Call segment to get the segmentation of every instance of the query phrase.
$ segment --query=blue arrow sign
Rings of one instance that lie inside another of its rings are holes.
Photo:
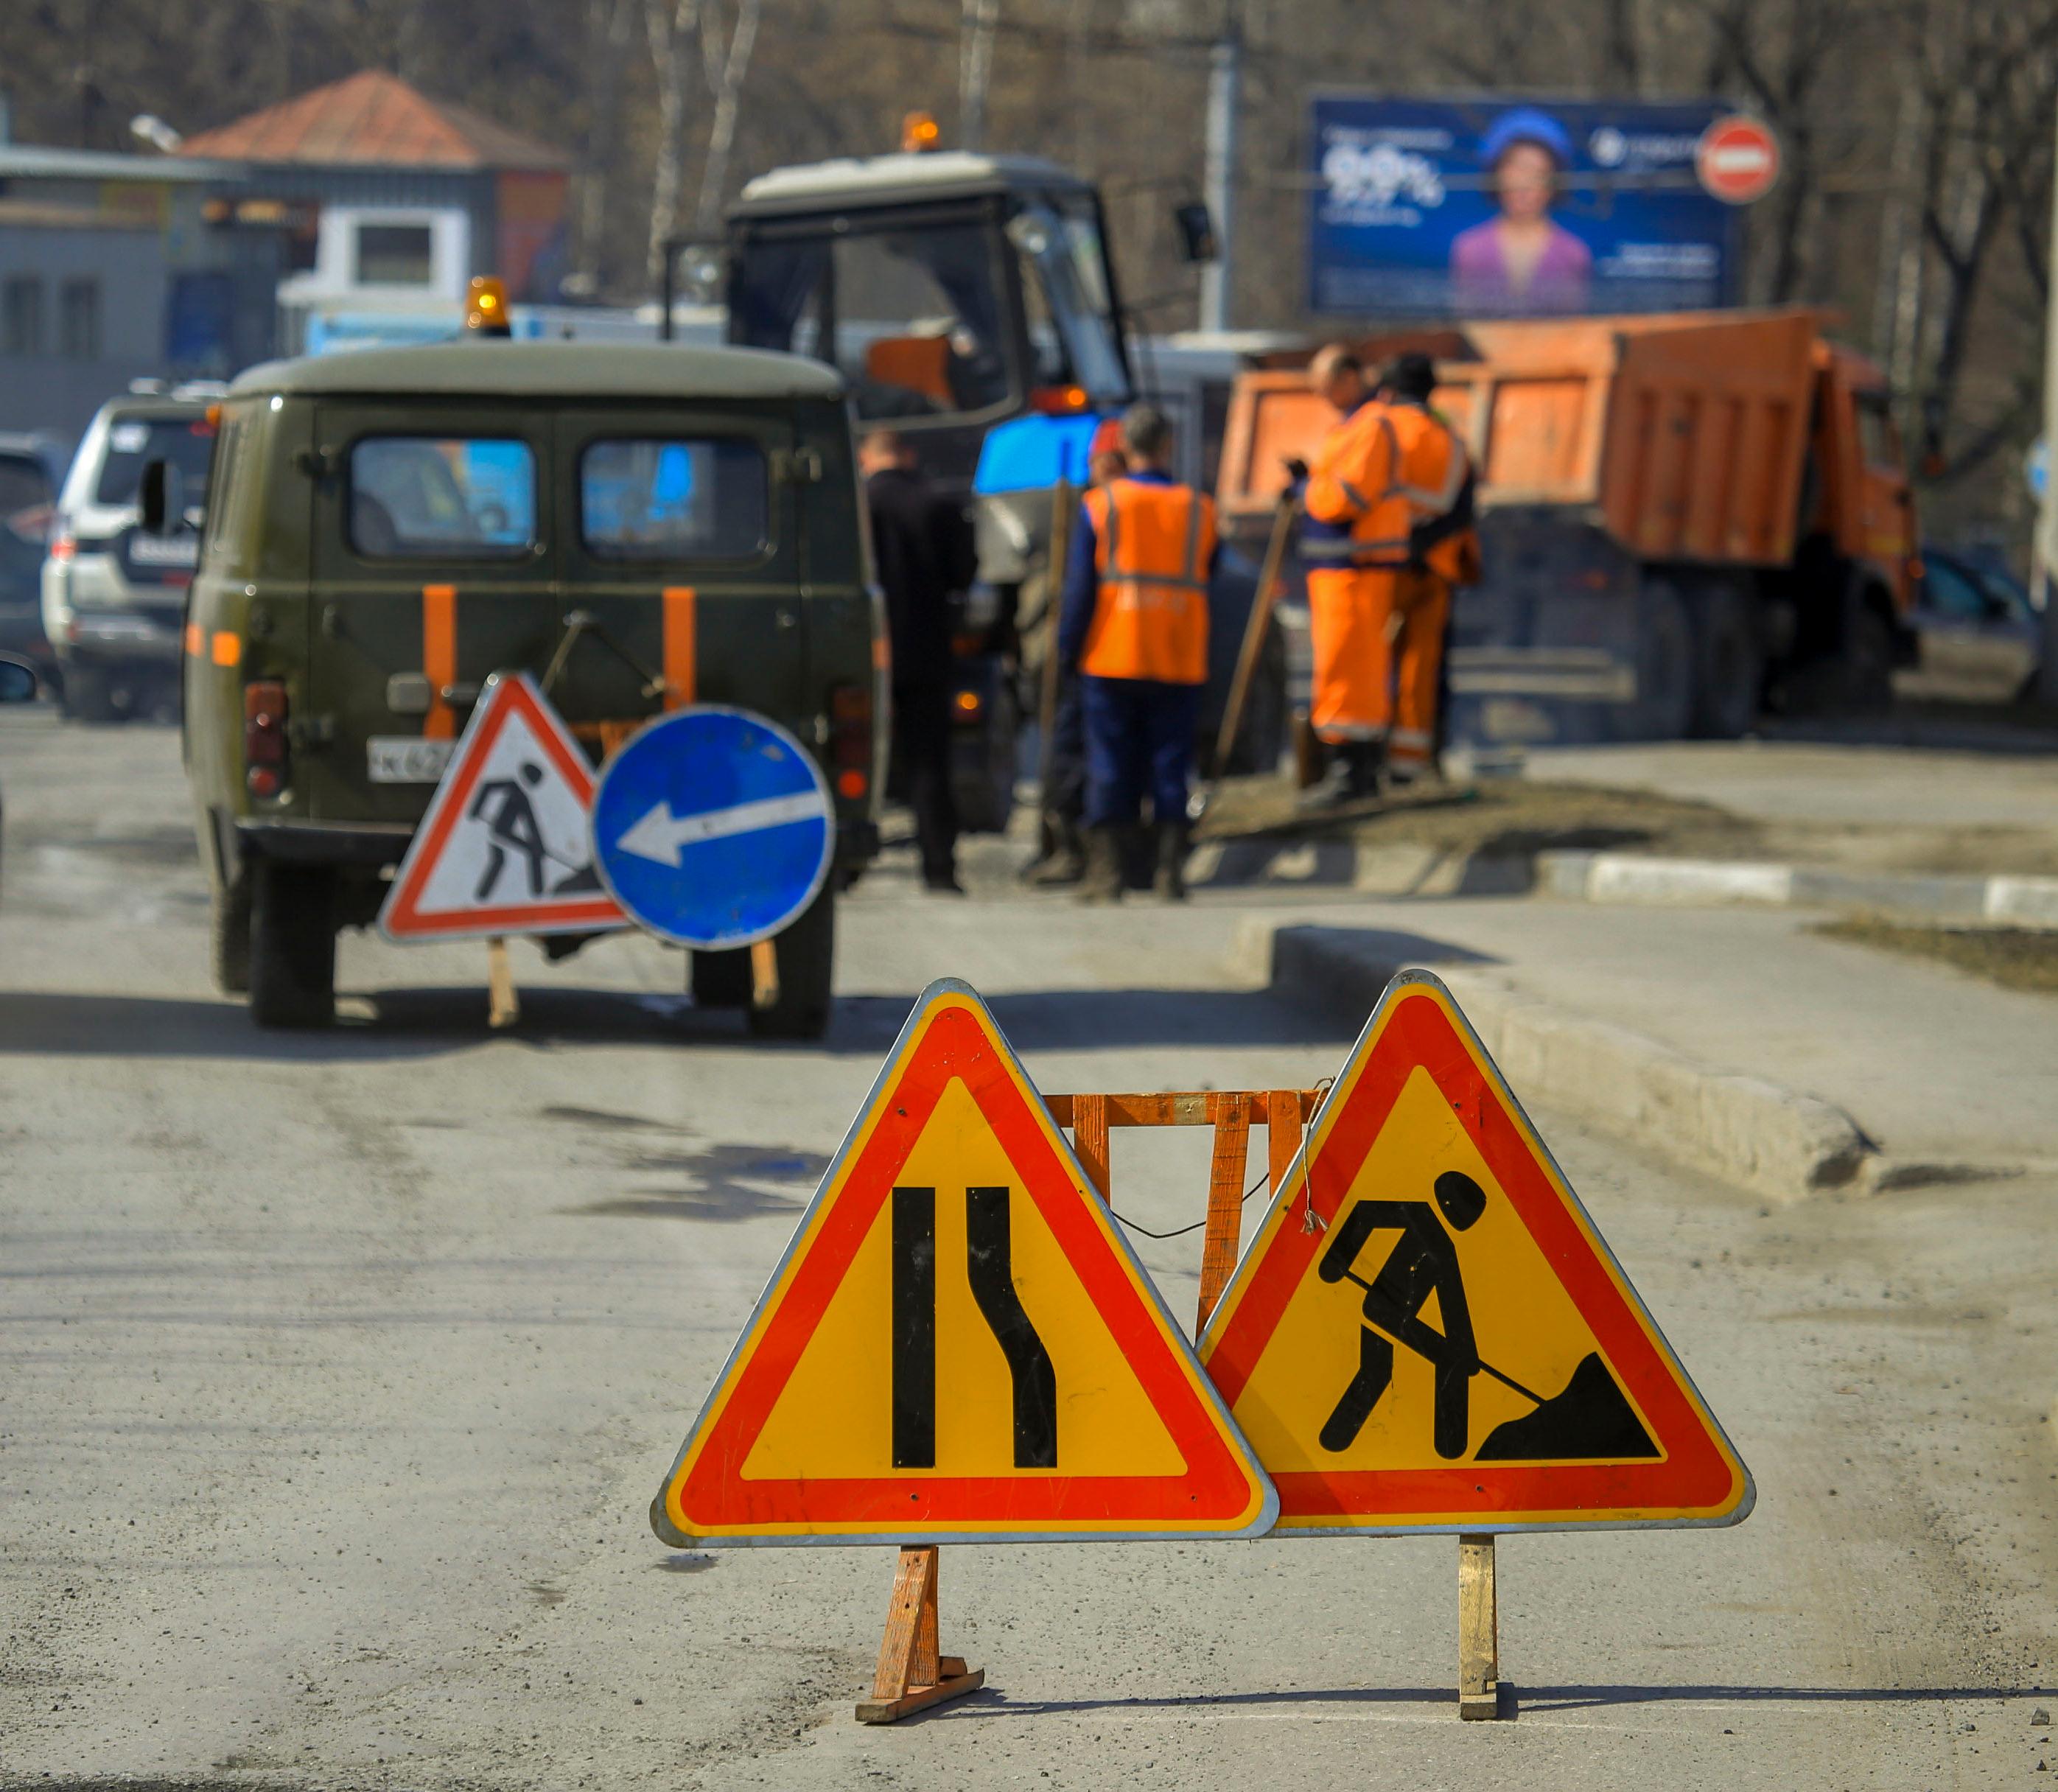
[[[592,804],[595,864],[607,889],[633,920],[658,936],[699,950],[744,947],[778,933],[808,907],[828,876],[836,832],[830,792],[811,754],[790,733],[761,717],[734,708],[704,705],[679,709],[646,725],[624,745],[602,772]]]

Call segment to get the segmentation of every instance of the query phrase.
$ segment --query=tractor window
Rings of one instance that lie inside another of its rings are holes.
[[[617,439],[589,444],[580,459],[581,533],[589,550],[605,558],[641,560],[746,559],[761,552],[767,539],[768,474],[765,455],[754,443],[733,439]]]
[[[390,437],[363,438],[352,447],[349,463],[348,530],[352,548],[365,558],[490,559],[528,553],[535,538],[534,468],[531,450],[518,439]]]
[[[865,231],[856,220],[840,220],[854,227],[835,234],[777,238],[748,244],[732,288],[732,338],[747,345],[808,353],[834,363],[849,383],[859,419],[913,421],[961,418],[992,411],[1013,399],[1019,385],[998,232],[981,221],[907,224]]]
[[[1098,401],[1120,403],[1129,395],[1129,387],[1115,333],[1100,232],[1090,201],[1077,199],[1027,205],[1008,223],[1008,236],[1024,259],[1023,286],[1035,361],[1035,384],[1082,386]]]

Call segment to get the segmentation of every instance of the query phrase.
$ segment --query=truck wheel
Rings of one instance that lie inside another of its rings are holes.
[[[695,1007],[712,1009],[733,1009],[749,1007],[753,984],[748,948],[725,951],[693,951],[689,953],[689,987]]]
[[[1844,708],[1857,714],[1877,715],[1891,709],[1893,699],[1892,677],[1895,658],[1893,628],[1881,609],[1862,589],[1850,598],[1842,646],[1840,693]]]
[[[258,1027],[268,1028],[304,1028],[325,1026],[333,1019],[336,936],[333,878],[327,868],[259,861],[252,868],[248,991],[251,1013]]]
[[[225,995],[243,995],[249,991],[252,943],[252,907],[249,880],[245,876],[214,890],[211,897],[211,956],[213,979],[218,989]]]
[[[1753,604],[1746,594],[1728,583],[1710,583],[1697,592],[1692,733],[1698,737],[1733,741],[1747,733],[1756,719],[1760,704],[1764,661]]]
[[[808,908],[774,940],[781,987],[777,1002],[769,1008],[747,1007],[749,1030],[754,1036],[768,1039],[818,1039],[827,1028],[831,1011],[834,932],[834,893],[827,883]]]
[[[1667,740],[1685,737],[1692,717],[1694,689],[1693,636],[1685,604],[1676,586],[1661,580],[1646,582],[1638,598],[1637,691],[1631,711],[1631,738]]]
[[[953,804],[961,832],[1005,832],[1013,806],[1021,717],[1011,682],[1003,679],[997,683],[988,709],[977,731],[960,735],[953,721],[950,764]]]

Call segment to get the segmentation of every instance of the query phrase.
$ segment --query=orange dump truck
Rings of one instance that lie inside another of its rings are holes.
[[[1912,500],[1881,374],[1862,358],[1825,340],[1819,312],[1779,310],[1472,324],[1431,336],[1375,338],[1362,345],[1369,365],[1404,348],[1427,348],[1438,356],[1437,407],[1468,441],[1477,468],[1485,578],[1461,595],[1452,618],[1449,673],[1452,737],[1481,741],[1734,737],[1747,730],[1764,701],[1882,705],[1905,643],[1917,542]],[[1226,431],[1218,494],[1226,527],[1255,536],[1265,528],[1291,456],[1308,457],[1332,419],[1296,368],[1276,365],[1238,377]]]

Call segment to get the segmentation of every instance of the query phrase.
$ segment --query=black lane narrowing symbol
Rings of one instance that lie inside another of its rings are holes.
[[[1055,1468],[1057,1465],[1056,1390],[1054,1364],[1019,1299],[1011,1273],[1011,1190],[1004,1186],[967,1188],[967,1276],[971,1291],[1008,1365],[1012,1386],[1014,1459],[1017,1468]],[[936,1190],[928,1187],[895,1187],[892,1225],[892,1461],[896,1468],[926,1468],[936,1466]]]

